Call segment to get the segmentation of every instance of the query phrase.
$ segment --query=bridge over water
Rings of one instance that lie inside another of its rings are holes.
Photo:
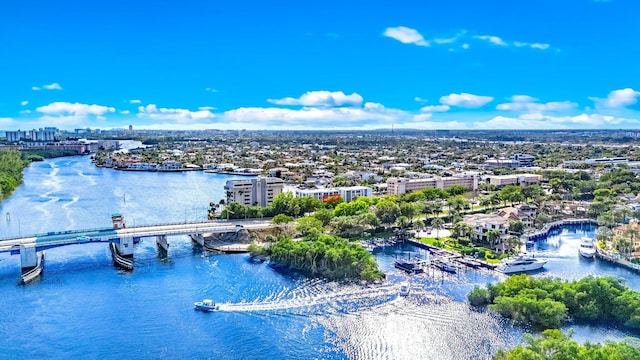
[[[204,234],[215,234],[236,233],[244,229],[248,230],[269,228],[273,226],[270,221],[209,221],[159,224],[128,227],[121,214],[112,214],[113,227],[105,228],[63,231],[0,239],[0,253],[9,252],[13,255],[20,255],[23,273],[30,271],[35,267],[39,267],[43,250],[64,246],[91,243],[110,243],[115,262],[127,269],[129,264],[133,266],[131,261],[124,260],[133,256],[133,245],[143,238],[155,237],[160,250],[166,252],[168,248],[167,236],[188,235],[202,246],[204,242]],[[125,262],[119,264],[118,259]]]

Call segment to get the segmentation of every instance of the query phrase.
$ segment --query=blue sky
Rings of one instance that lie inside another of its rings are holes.
[[[89,127],[107,129],[132,125],[137,129],[367,129],[399,127],[423,129],[490,129],[639,128],[640,110],[639,22],[640,2],[633,0],[410,1],[402,0],[379,2],[343,1],[145,1],[100,0],[84,1],[22,1],[4,1],[0,7],[0,129],[13,130],[53,126],[64,129]]]

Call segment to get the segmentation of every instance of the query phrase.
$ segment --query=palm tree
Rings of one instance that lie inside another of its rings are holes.
[[[485,234],[489,242],[490,246],[496,249],[498,244],[501,237],[501,234],[499,230],[490,230],[485,233]]]
[[[438,239],[440,238],[439,234],[439,230],[444,228],[444,221],[442,218],[438,217],[436,218],[434,218],[431,222],[432,227],[436,230],[436,238]]]

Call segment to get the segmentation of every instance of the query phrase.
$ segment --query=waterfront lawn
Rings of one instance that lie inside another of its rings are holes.
[[[460,243],[451,238],[442,238],[438,239],[434,238],[419,238],[418,241],[426,244],[467,255],[477,254],[476,257],[491,264],[495,264],[500,263],[501,259],[509,255],[500,256],[491,250],[483,247],[475,246],[469,242],[469,246]]]

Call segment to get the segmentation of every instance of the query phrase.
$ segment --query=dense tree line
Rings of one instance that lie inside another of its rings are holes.
[[[621,280],[611,277],[588,277],[575,281],[568,282],[552,278],[536,278],[524,274],[512,276],[505,281],[495,285],[489,284],[486,289],[476,287],[468,296],[471,305],[478,306],[488,305],[491,310],[518,322],[542,328],[559,328],[569,319],[584,323],[613,323],[635,329],[640,329],[640,293],[629,289],[622,284]]]
[[[0,199],[8,196],[22,183],[22,174],[23,170],[28,164],[28,162],[23,160],[21,154],[18,150],[0,150]]]
[[[313,228],[299,241],[295,241],[290,238],[284,238],[265,249],[260,248],[255,245],[251,247],[253,255],[268,255],[272,261],[280,264],[306,273],[313,276],[321,276],[331,279],[358,278],[370,281],[383,278],[383,273],[378,270],[377,264],[372,255],[361,246],[336,236],[321,233],[317,228]]]
[[[631,345],[624,341],[620,342],[613,342],[607,341],[604,345],[587,343],[582,345],[571,339],[571,336],[563,334],[560,330],[554,329],[548,329],[543,332],[542,337],[535,338],[530,335],[525,335],[526,345],[520,345],[513,349],[509,350],[500,350],[494,357],[495,360],[538,360],[555,359],[559,360],[563,359],[600,360],[629,360],[640,359],[640,349]]]

